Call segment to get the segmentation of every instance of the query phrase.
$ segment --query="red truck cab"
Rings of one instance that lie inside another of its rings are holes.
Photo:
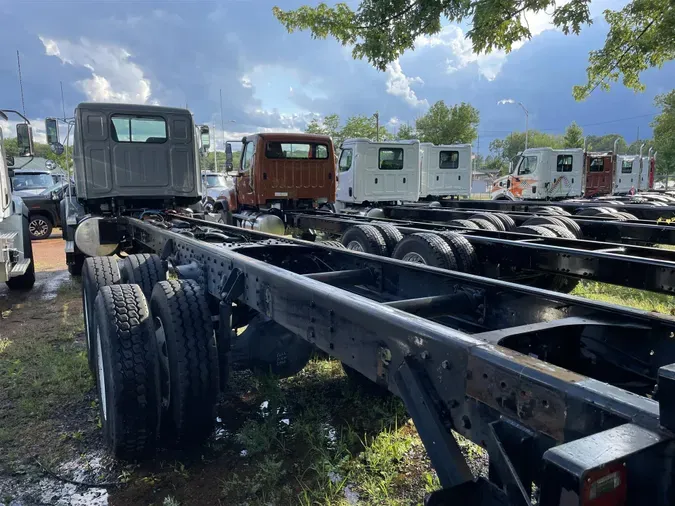
[[[222,193],[220,199],[214,207],[214,212],[220,212],[223,217],[223,222],[230,224],[240,224],[248,228],[247,221],[254,221],[266,213],[278,215],[284,222],[283,210],[318,208],[325,204],[335,202],[336,192],[336,168],[333,144],[330,136],[299,133],[260,133],[242,138],[242,153],[234,187]],[[227,151],[228,160],[231,160],[231,148],[228,142]]]

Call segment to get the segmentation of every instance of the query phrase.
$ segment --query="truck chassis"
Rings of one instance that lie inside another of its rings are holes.
[[[180,279],[191,280],[207,295],[215,322],[221,378],[227,374],[227,349],[236,348],[238,336],[232,329],[246,325],[254,314],[270,320],[403,399],[438,474],[443,490],[430,494],[425,504],[531,505],[535,499],[539,505],[651,504],[664,506],[675,502],[673,466],[675,417],[675,319],[465,273],[398,261],[388,258],[206,222],[169,213],[159,213],[142,220],[130,217],[111,218],[128,253],[156,253]],[[473,477],[453,435],[453,429],[488,450],[490,457],[489,479]],[[142,350],[134,349],[135,360],[143,362]],[[136,305],[144,296],[134,287]]]
[[[469,230],[445,224],[381,219],[350,215],[303,211],[286,213],[291,227],[307,232],[321,231],[336,236],[342,236],[354,226],[373,223],[388,223],[395,226],[404,235],[427,232],[444,231],[461,232],[463,237],[471,244],[478,256],[478,269],[481,274],[493,278],[502,278],[508,280],[531,277],[533,272],[544,272],[581,279],[587,279],[668,294],[675,294],[675,251],[655,248],[555,237],[535,237],[521,233],[485,230]]]

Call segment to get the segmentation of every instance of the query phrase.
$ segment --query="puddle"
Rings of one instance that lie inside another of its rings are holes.
[[[0,498],[10,502],[0,502],[0,506],[26,506],[38,504],[47,504],[57,506],[108,506],[109,502],[108,492],[105,488],[93,487],[68,483],[46,475],[37,468],[21,475],[0,478]],[[108,476],[109,470],[103,463],[103,455],[94,453],[83,455],[54,469],[54,473],[67,479],[89,483],[93,483],[97,481],[117,481],[103,476]]]
[[[43,282],[41,284],[42,293],[40,299],[46,301],[53,300],[57,297],[60,287],[70,280],[70,275],[68,271],[61,271],[50,276]]]

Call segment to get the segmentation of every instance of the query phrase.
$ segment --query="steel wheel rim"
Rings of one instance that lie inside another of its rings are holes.
[[[96,330],[97,350],[97,362],[98,378],[99,396],[102,408],[103,417],[104,421],[107,421],[107,407],[106,390],[105,375],[103,366],[102,353],[101,338],[98,326]]]
[[[419,253],[415,252],[409,252],[404,255],[402,259],[403,261],[412,263],[425,264],[426,266],[427,262],[425,260]]]
[[[47,222],[43,219],[40,218],[32,220],[29,224],[29,229],[30,233],[37,237],[41,237],[47,234],[48,227]]]
[[[360,252],[365,252],[365,251],[361,243],[357,241],[352,241],[348,243],[347,248],[347,249]]]

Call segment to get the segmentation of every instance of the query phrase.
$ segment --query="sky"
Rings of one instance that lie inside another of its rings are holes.
[[[584,83],[588,51],[602,47],[608,29],[601,15],[605,7],[619,8],[626,0],[593,0],[590,9],[595,22],[578,36],[566,36],[554,29],[545,13],[526,15],[534,37],[522,43],[509,54],[475,55],[464,35],[468,27],[445,22],[441,33],[417,39],[415,51],[408,51],[381,73],[364,61],[351,59],[351,50],[333,39],[313,40],[308,32],[287,33],[271,12],[275,4],[287,10],[315,2],[296,0],[114,0],[105,1],[83,0],[0,0],[4,44],[0,49],[0,108],[22,109],[15,51],[20,51],[25,110],[34,125],[35,139],[44,142],[44,117],[63,116],[60,87],[62,82],[67,117],[83,101],[127,102],[189,107],[198,123],[215,124],[219,150],[225,139],[237,139],[256,131],[302,131],[310,120],[337,112],[343,119],[356,114],[370,115],[378,111],[382,122],[395,131],[401,123],[412,123],[439,99],[450,105],[468,101],[480,111],[479,139],[473,148],[486,155],[490,141],[525,128],[525,114],[516,104],[497,105],[504,98],[522,102],[529,111],[529,127],[559,134],[573,121],[583,126],[586,134],[622,133],[628,141],[651,136],[649,124],[657,112],[652,103],[655,95],[669,91],[675,81],[675,62],[642,74],[647,91],[637,94],[617,82],[609,93],[597,89],[585,102],[574,102],[572,85]],[[222,122],[219,108],[222,93]]]

